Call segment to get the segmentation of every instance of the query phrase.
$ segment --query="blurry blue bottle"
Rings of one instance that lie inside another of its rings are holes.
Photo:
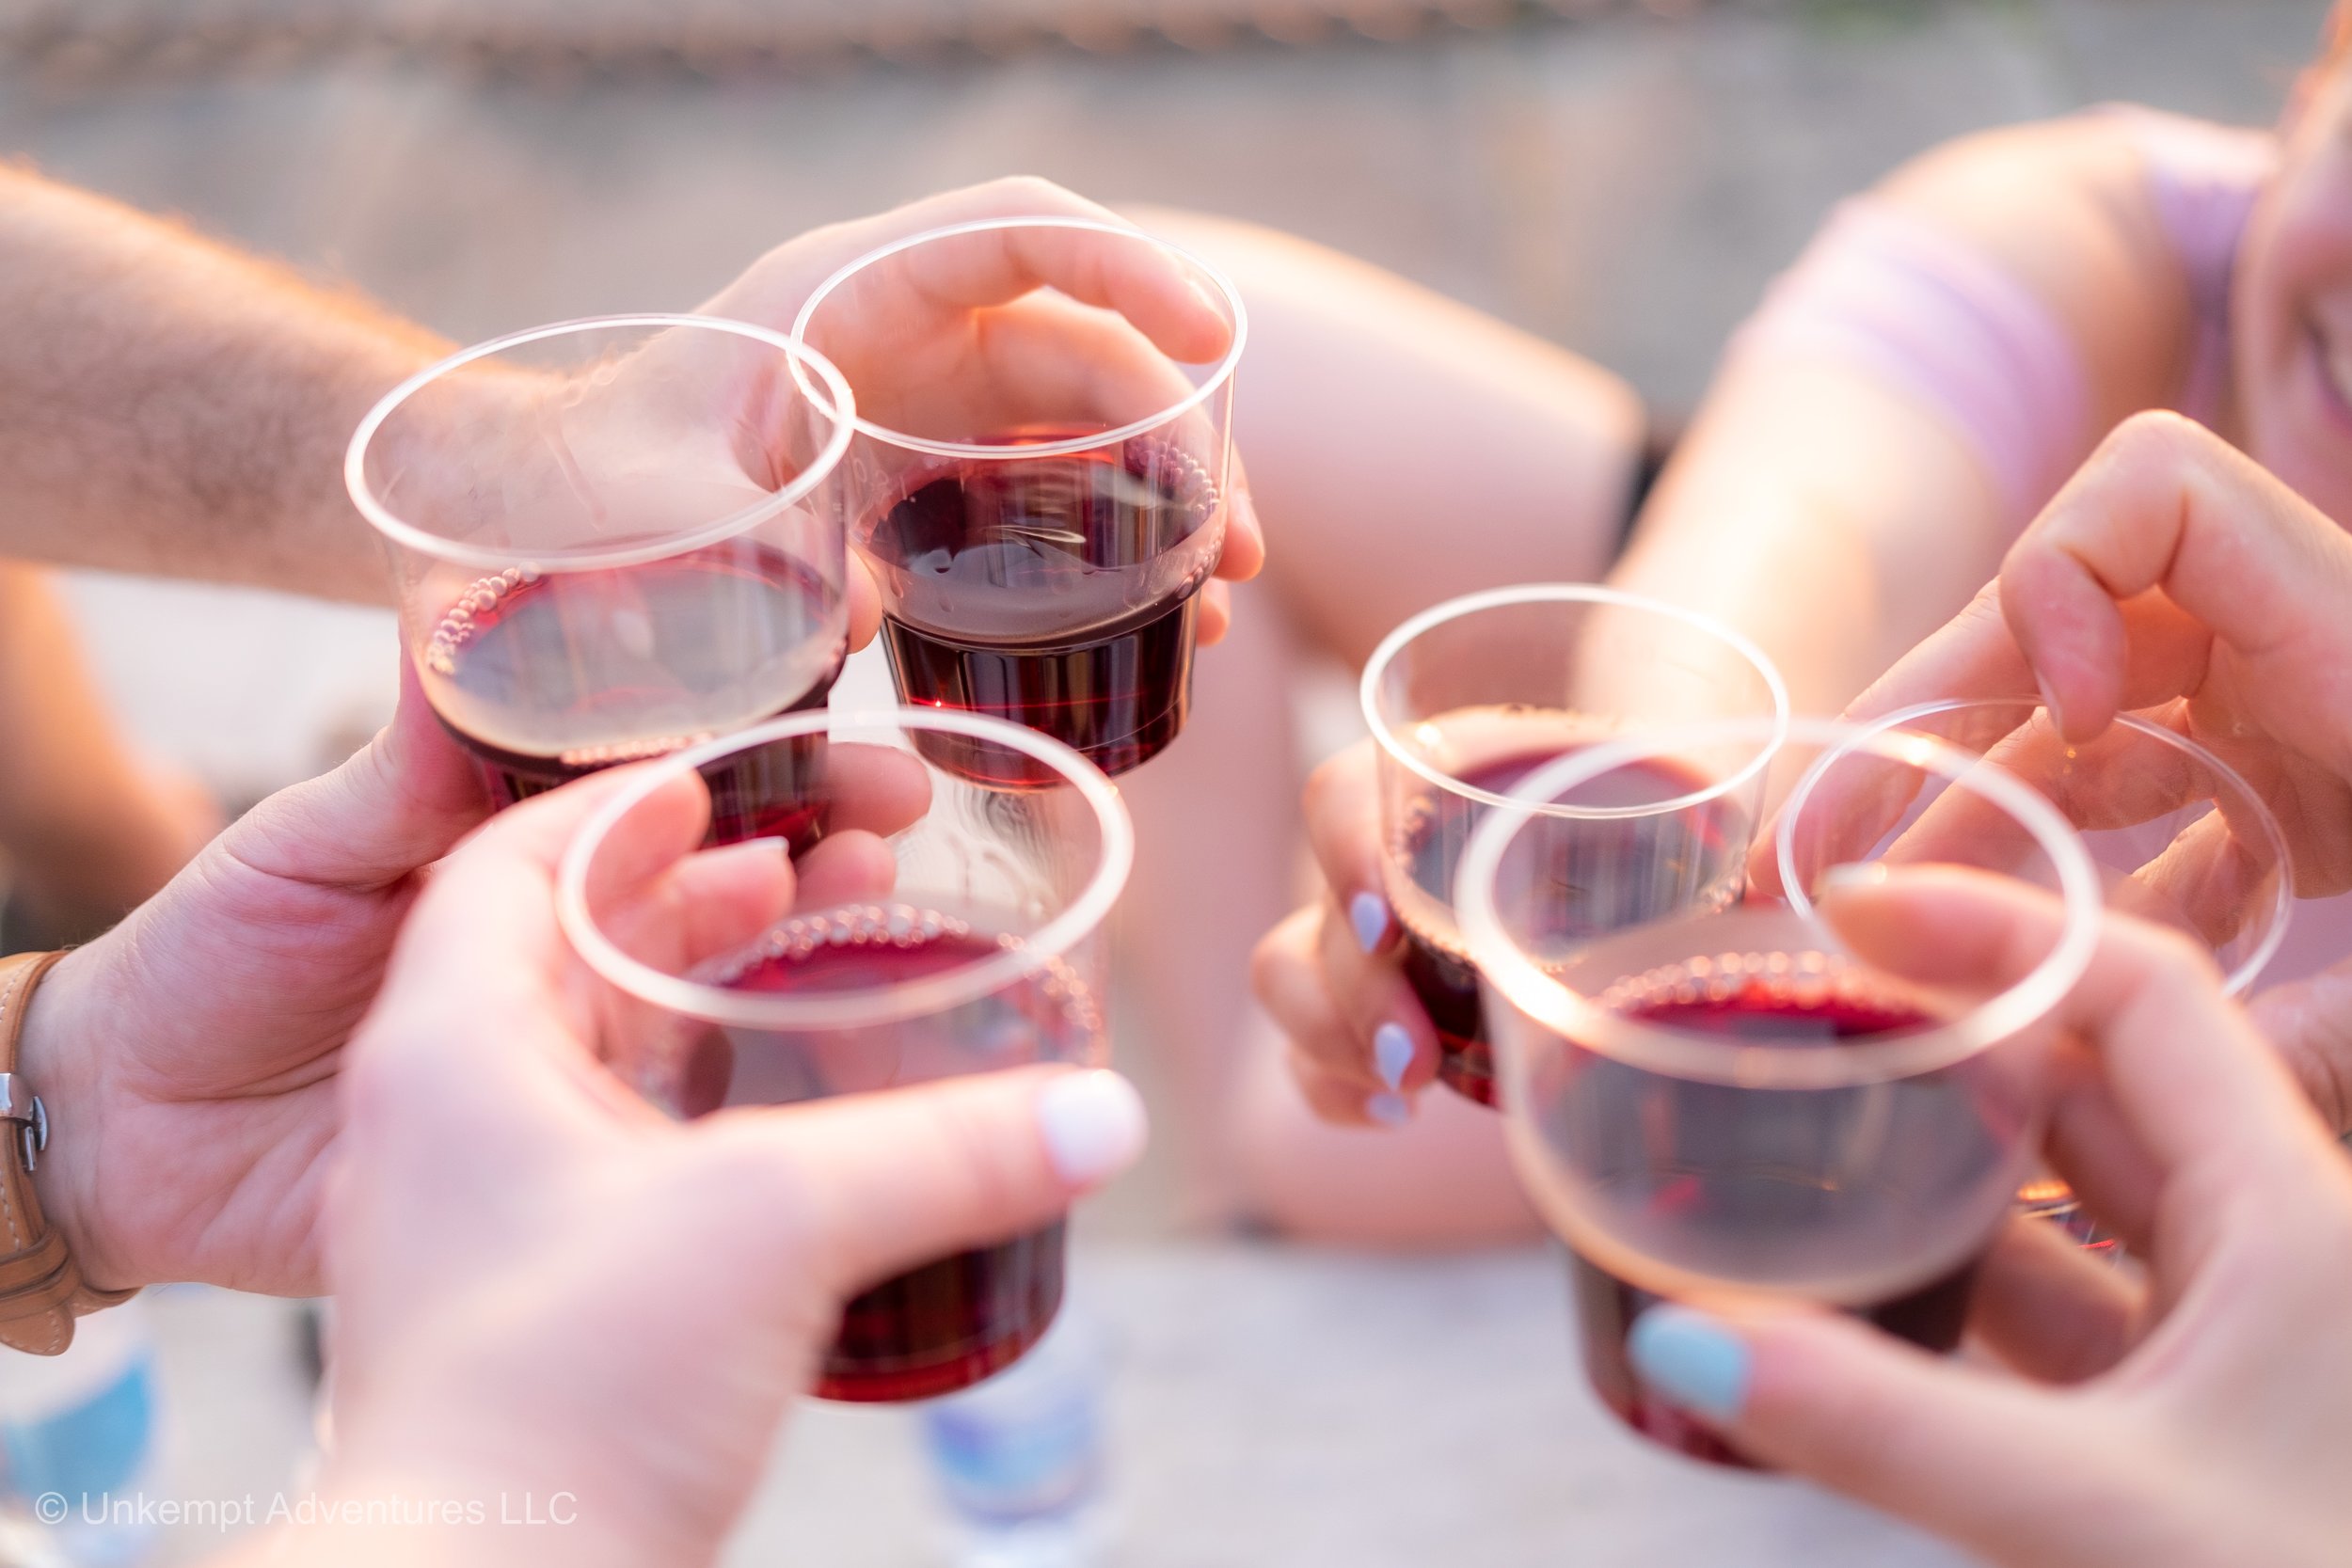
[[[920,1411],[925,1449],[954,1524],[958,1568],[1091,1568],[1105,1557],[1108,1530],[1104,1494],[1107,1365],[1100,1332],[1090,1320],[1066,1304],[1052,1330],[1028,1354],[1008,1370],[968,1389],[927,1402]]]
[[[7,1560],[54,1561],[65,1568],[123,1568],[150,1560],[157,1544],[158,1526],[139,1519],[141,1495],[155,1498],[160,1445],[154,1396],[156,1381],[151,1334],[141,1301],[81,1319],[72,1344],[60,1355],[49,1358],[0,1348],[0,1500],[16,1522],[32,1522]]]

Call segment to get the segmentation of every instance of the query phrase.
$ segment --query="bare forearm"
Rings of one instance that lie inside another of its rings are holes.
[[[1611,578],[1617,585],[1711,613],[1749,635],[1779,665],[1800,712],[1837,712],[1899,656],[1956,612],[1997,567],[2010,532],[1998,498],[1963,442],[1933,419],[1851,371],[1802,366],[1771,366],[1727,376],[1710,398],[1644,517],[1632,547]]]
[[[79,564],[278,587],[366,600],[382,594],[380,554],[341,489],[342,447],[371,402],[442,349],[434,338],[357,299],[318,289],[281,267],[239,254],[120,206],[11,168],[0,172],[0,553]]]
[[[1301,630],[1322,648],[1358,664],[1398,621],[1446,597],[1513,582],[1589,578],[1602,569],[1615,545],[1642,437],[1643,413],[1630,386],[1589,361],[1375,267],[1287,235],[1233,221],[1162,210],[1136,214],[1147,228],[1195,249],[1233,277],[1250,309],[1250,344],[1235,405],[1236,441],[1271,540],[1267,575]]]

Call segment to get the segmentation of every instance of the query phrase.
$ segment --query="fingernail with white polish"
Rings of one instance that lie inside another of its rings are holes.
[[[1414,1046],[1410,1035],[1399,1024],[1388,1022],[1377,1028],[1373,1038],[1375,1068],[1383,1083],[1392,1091],[1400,1088],[1403,1077],[1414,1056]]]
[[[1375,1121],[1388,1128],[1401,1128],[1409,1121],[1411,1114],[1409,1105],[1400,1094],[1384,1093],[1371,1098],[1366,1104],[1367,1115]]]
[[[1141,1098],[1128,1080],[1105,1069],[1065,1075],[1044,1088],[1036,1102],[1036,1113],[1050,1163],[1064,1180],[1073,1185],[1091,1185],[1132,1166],[1144,1148],[1149,1125]]]
[[[1375,893],[1359,893],[1349,903],[1349,915],[1352,927],[1363,951],[1369,955],[1379,946],[1387,932],[1389,922],[1389,911],[1385,901]]]
[[[739,840],[717,847],[731,851],[750,850],[755,848],[771,849],[778,854],[789,858],[790,841],[785,836],[771,835]]]
[[[1820,886],[1823,893],[1868,889],[1884,885],[1889,878],[1889,870],[1883,862],[1839,863],[1827,868],[1820,876]]]
[[[1628,1352],[1636,1370],[1654,1392],[1670,1402],[1719,1423],[1738,1418],[1747,1395],[1753,1359],[1747,1345],[1728,1327],[1704,1313],[1670,1304],[1651,1307],[1637,1319],[1628,1338]]]

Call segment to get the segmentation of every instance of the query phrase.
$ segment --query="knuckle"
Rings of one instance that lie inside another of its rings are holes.
[[[2186,455],[2198,446],[2203,429],[2193,420],[2172,410],[2153,409],[2137,412],[2118,425],[2106,444],[2116,451],[2142,459],[2166,454]]]
[[[1075,203],[1079,199],[1073,193],[1051,180],[1039,175],[1024,173],[999,177],[989,183],[988,190],[992,196],[1009,200],[1046,204],[1058,207]]]

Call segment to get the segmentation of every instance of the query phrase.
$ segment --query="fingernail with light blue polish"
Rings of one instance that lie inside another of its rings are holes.
[[[1375,1066],[1381,1079],[1392,1092],[1401,1087],[1402,1080],[1414,1056],[1414,1046],[1410,1035],[1398,1023],[1389,1022],[1380,1025],[1374,1034]]]
[[[1661,1304],[1640,1315],[1628,1337],[1628,1351],[1634,1368],[1657,1394],[1677,1405],[1718,1422],[1736,1419],[1747,1396],[1752,1356],[1747,1346],[1736,1334],[1714,1318],[1686,1307]]]
[[[1389,912],[1384,900],[1377,895],[1367,892],[1357,895],[1350,902],[1349,914],[1352,927],[1363,951],[1369,955],[1376,949],[1388,931]]]
[[[1401,1095],[1393,1093],[1384,1093],[1373,1097],[1367,1101],[1366,1110],[1369,1117],[1377,1123],[1390,1128],[1401,1128],[1410,1120],[1410,1106]]]

